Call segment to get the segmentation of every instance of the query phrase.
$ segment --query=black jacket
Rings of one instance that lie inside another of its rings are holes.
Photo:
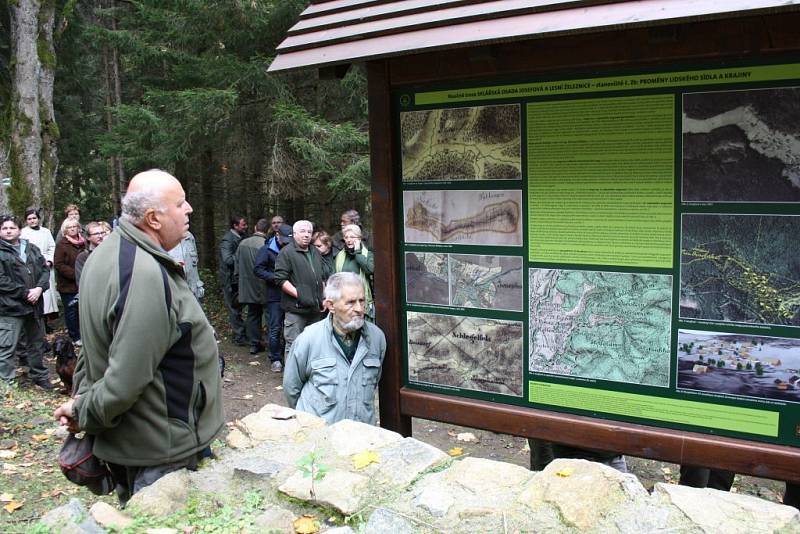
[[[283,247],[277,257],[274,274],[275,283],[279,288],[287,280],[293,284],[297,290],[298,298],[294,298],[281,291],[281,304],[284,311],[291,312],[303,315],[317,313],[321,311],[323,297],[322,293],[323,283],[330,274],[324,266],[319,253],[312,244],[307,251],[301,251],[296,248],[296,244],[293,242]]]
[[[243,237],[230,229],[229,229],[222,238],[220,242],[219,261],[219,281],[221,288],[229,287],[238,283],[234,275],[235,267],[236,251]]]
[[[41,314],[43,310],[43,301],[41,297],[34,306],[28,303],[26,297],[29,289],[40,287],[45,291],[49,288],[49,271],[44,258],[38,247],[24,239],[20,239],[20,243],[25,245],[26,259],[24,263],[13,246],[0,239],[0,315],[11,316],[24,316],[32,313]]]
[[[266,282],[267,290],[267,297],[266,302],[281,302],[282,291],[275,281],[275,265],[277,257],[280,251],[275,237],[271,237],[268,241],[258,252],[256,257],[254,269],[253,270],[255,275]]]

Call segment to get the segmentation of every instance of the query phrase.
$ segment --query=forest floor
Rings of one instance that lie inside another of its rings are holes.
[[[56,460],[62,441],[55,433],[57,426],[52,417],[53,410],[68,397],[57,389],[47,392],[31,385],[23,375],[17,388],[0,394],[0,533],[26,532],[42,514],[74,497],[80,498],[89,506],[100,499],[115,505],[114,497],[98,497],[68,482],[61,474]],[[246,347],[237,347],[228,341],[227,328],[220,313],[209,313],[212,322],[218,326],[221,337],[220,349],[227,363],[223,384],[224,406],[228,425],[270,403],[286,405],[281,384],[283,374],[270,372],[268,359],[264,353],[252,357]],[[444,451],[459,447],[465,455],[513,463],[529,468],[529,452],[524,438],[415,418],[412,425],[413,436]],[[649,490],[656,482],[677,483],[678,465],[646,459],[627,457],[629,468]],[[757,496],[780,503],[784,484],[776,481],[737,475],[733,491]],[[50,368],[53,383],[59,388],[58,378],[53,369],[55,359],[49,353],[45,359]],[[214,447],[223,447],[222,435]]]

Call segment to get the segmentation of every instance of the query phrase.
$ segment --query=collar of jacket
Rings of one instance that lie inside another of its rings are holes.
[[[159,245],[153,242],[151,238],[141,230],[128,221],[123,219],[120,222],[117,230],[120,232],[121,236],[131,241],[151,255],[158,261],[168,269],[183,275],[183,268]]]
[[[21,263],[22,261],[17,251],[16,247],[4,240],[0,239],[0,248],[4,249],[8,252],[13,254]],[[28,243],[28,240],[20,238],[18,243],[22,244],[23,242]]]

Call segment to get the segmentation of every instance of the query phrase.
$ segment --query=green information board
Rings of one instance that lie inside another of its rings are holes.
[[[401,216],[405,386],[421,390],[609,419],[800,446],[800,63],[650,72],[632,72],[566,79],[520,80],[503,84],[400,88],[393,94],[399,159],[396,170]]]

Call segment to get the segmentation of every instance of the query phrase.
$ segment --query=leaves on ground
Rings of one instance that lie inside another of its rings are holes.
[[[315,516],[308,515],[304,515],[293,521],[293,527],[295,530],[296,534],[314,534],[320,531],[320,524]]]
[[[572,468],[567,467],[560,470],[556,472],[556,476],[564,478],[568,477],[574,474],[574,469]]]
[[[380,456],[377,452],[369,450],[365,450],[354,455],[353,455],[352,459],[353,465],[355,469],[362,469],[373,463],[380,463]]]
[[[470,432],[467,432],[463,433],[458,433],[456,437],[457,441],[472,442],[476,442],[477,440],[476,436],[472,433]]]
[[[448,450],[448,454],[452,457],[456,457],[460,456],[464,454],[464,449],[461,447],[454,447]]]
[[[2,507],[9,513],[12,513],[17,510],[23,507],[23,502],[12,500],[10,501]]]

